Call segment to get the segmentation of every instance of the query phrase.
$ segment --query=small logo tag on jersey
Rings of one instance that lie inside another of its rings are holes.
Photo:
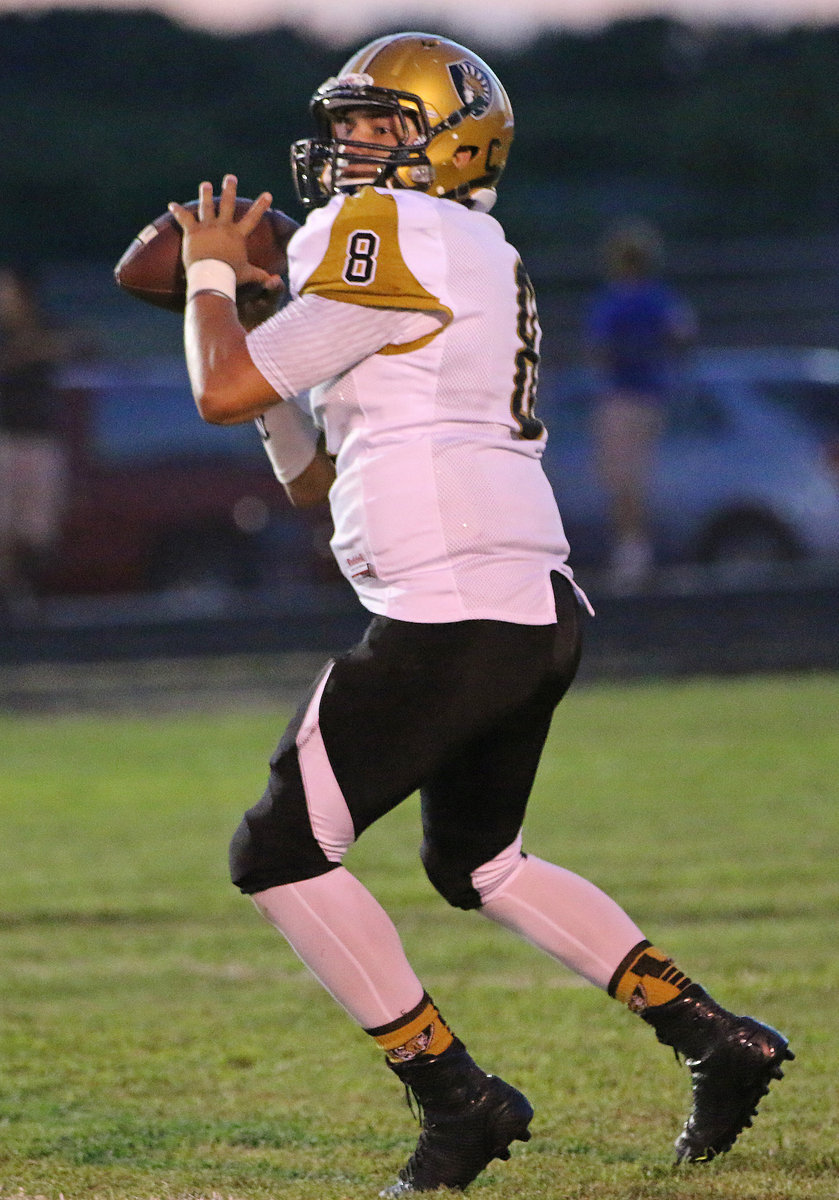
[[[365,556],[361,554],[358,554],[347,557],[346,561],[352,579],[370,578],[375,579],[377,575],[371,564],[367,562]]]
[[[448,64],[448,69],[454,86],[463,103],[467,104],[478,101],[471,115],[477,118],[482,117],[486,112],[492,96],[492,86],[489,76],[477,64],[464,60],[454,63]]]

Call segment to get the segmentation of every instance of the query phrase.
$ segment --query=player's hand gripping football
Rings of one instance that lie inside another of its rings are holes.
[[[283,283],[280,275],[273,275],[248,261],[246,240],[271,205],[272,197],[269,192],[262,192],[239,221],[235,220],[237,177],[229,173],[224,178],[216,212],[212,184],[205,181],[200,184],[197,210],[191,211],[174,201],[167,206],[182,230],[182,256],[185,268],[202,259],[214,258],[228,263],[235,269],[237,286],[255,284],[270,292],[278,292]]]

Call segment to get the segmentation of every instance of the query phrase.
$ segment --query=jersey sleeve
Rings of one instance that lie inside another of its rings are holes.
[[[277,393],[287,399],[351,369],[364,359],[377,353],[399,353],[427,342],[439,327],[436,314],[398,309],[364,308],[334,302],[310,293],[297,297],[246,335],[246,344],[253,363]]]
[[[452,320],[452,311],[439,296],[428,290],[407,265],[403,251],[404,239],[422,240],[431,231],[413,227],[410,218],[401,213],[394,196],[368,187],[354,195],[345,197],[337,208],[328,236],[328,242],[320,259],[299,285],[300,295],[312,294],[340,302],[382,309],[396,309],[427,313],[435,317],[439,324],[422,341],[428,340]],[[391,349],[391,353],[416,348],[418,343]]]

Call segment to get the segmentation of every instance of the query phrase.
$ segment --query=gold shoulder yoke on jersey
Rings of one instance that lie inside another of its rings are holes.
[[[313,293],[325,298],[372,307],[425,311],[438,314],[443,318],[440,330],[452,320],[452,311],[418,281],[406,264],[400,249],[398,233],[398,208],[394,197],[365,186],[357,194],[346,197],[333,223],[326,253],[300,290],[302,294]],[[404,353],[424,346],[438,333],[438,329],[411,343],[385,346],[379,353],[386,354]]]

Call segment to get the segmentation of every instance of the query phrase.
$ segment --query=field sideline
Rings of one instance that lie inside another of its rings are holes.
[[[318,988],[288,949],[226,881],[226,845],[239,815],[262,791],[266,762],[287,712],[224,711],[36,717],[0,715],[0,934],[3,949],[0,1048],[0,1200],[347,1200],[378,1195],[413,1148],[417,1130],[396,1080],[381,1066],[376,1049]],[[476,915],[448,910],[421,874],[416,802],[411,800],[353,847],[348,863],[391,911],[424,984],[481,1063],[527,1091],[536,1109],[532,1142],[516,1146],[510,1164],[494,1163],[467,1193],[481,1200],[833,1200],[837,1197],[839,911],[839,674],[587,686],[572,692],[559,711],[533,798],[525,848],[590,877],[622,902],[647,934],[732,1009],[753,1012],[787,1033],[798,1057],[762,1104],[760,1117],[729,1155],[705,1166],[674,1169],[671,1144],[689,1107],[689,1077],[646,1026],[599,992]]]

